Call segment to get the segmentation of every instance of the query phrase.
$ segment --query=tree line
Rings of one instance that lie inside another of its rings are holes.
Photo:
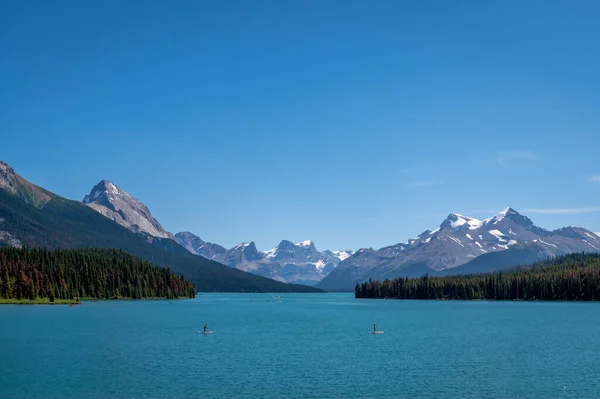
[[[418,278],[403,278],[381,281],[370,281],[355,285],[355,298],[406,299],[505,300],[586,301],[600,300],[600,254],[577,253],[562,256],[538,262],[530,266],[518,268],[508,271],[500,271],[492,273],[448,276],[444,277],[431,277],[426,274]]]
[[[195,297],[196,291],[194,285],[182,276],[178,276],[169,269],[156,266],[138,257],[121,250],[107,249],[87,249],[51,250],[42,248],[30,249],[24,247],[20,249],[5,247],[0,249],[0,298],[13,299],[29,299],[48,298],[51,302],[55,299],[73,299],[80,298],[109,299],[130,298],[134,299],[151,298],[174,298]]]

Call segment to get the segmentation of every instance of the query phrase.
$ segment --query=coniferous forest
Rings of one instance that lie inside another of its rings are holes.
[[[82,249],[60,250],[13,248],[0,248],[0,298],[33,300],[46,298],[50,301],[82,298],[107,299],[130,298],[134,299],[151,298],[190,298],[195,296],[196,290],[192,283],[175,274],[169,269],[159,267],[121,250],[103,249]]]
[[[371,281],[355,285],[355,298],[402,299],[407,299],[502,300],[586,301],[600,300],[600,254],[571,254],[539,262],[533,265],[507,271],[484,274],[461,275],[442,277],[431,277],[427,275],[417,278],[402,278],[382,281]]]

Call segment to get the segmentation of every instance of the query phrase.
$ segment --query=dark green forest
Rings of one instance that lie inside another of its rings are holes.
[[[533,300],[556,301],[593,301],[600,300],[600,254],[581,254],[577,253],[558,257],[509,271],[481,274],[462,275],[442,277],[431,277],[427,275],[417,278],[401,278],[382,281],[371,281],[355,285],[355,298],[402,299],[479,300]]]
[[[23,299],[34,300],[47,297],[49,301],[82,298],[107,299],[130,298],[134,299],[151,298],[195,298],[196,290],[192,283],[168,269],[159,267],[121,250],[105,249],[85,249],[57,250],[17,248],[0,248],[0,298],[9,299]]]

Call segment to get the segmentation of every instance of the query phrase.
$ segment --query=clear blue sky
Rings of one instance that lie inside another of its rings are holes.
[[[164,227],[173,232],[187,230],[228,247],[253,239],[260,250],[275,246],[281,240],[313,239],[319,249],[379,247],[404,241],[428,228],[433,229],[452,211],[485,218],[509,205],[531,217],[536,224],[549,228],[577,224],[600,232],[600,1],[285,1],[6,1],[0,2],[0,156],[26,178],[65,197],[80,200],[101,179],[109,179],[145,203]]]

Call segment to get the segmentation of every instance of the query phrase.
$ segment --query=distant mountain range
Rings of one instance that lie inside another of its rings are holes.
[[[349,251],[318,251],[312,241],[308,240],[295,244],[286,240],[281,241],[276,247],[270,250],[259,252],[256,247],[254,242],[240,244],[230,249],[226,249],[222,246],[204,241],[190,232],[182,232],[175,235],[179,243],[191,252],[233,267],[284,282],[313,285],[317,283],[327,275],[343,260],[349,257],[353,253]]]
[[[415,277],[427,273],[434,275],[443,275],[482,272],[512,267],[556,255],[577,252],[600,252],[600,236],[588,230],[578,227],[566,227],[551,231],[535,226],[531,220],[511,208],[507,208],[493,217],[483,220],[452,213],[433,231],[428,230],[406,243],[402,243],[375,250],[371,248],[361,249],[345,260],[316,286],[328,290],[352,290],[355,284],[369,279],[380,280],[402,277]]]
[[[88,204],[66,199],[29,182],[16,173],[9,165],[0,160],[0,245],[57,248],[111,248],[124,250],[160,266],[168,267],[192,281],[199,291],[262,292],[317,292],[309,286],[286,284],[232,268],[191,253],[170,238],[151,236],[148,230],[164,234],[164,230],[157,222],[153,223],[146,208],[135,202],[121,192],[115,194],[116,186],[102,181],[87,199]],[[147,220],[141,220],[128,211],[135,208],[138,215],[147,212]],[[108,212],[106,217],[97,212]],[[103,197],[111,201],[103,203]]]
[[[217,244],[206,242],[190,232],[181,232],[174,235],[164,229],[154,217],[146,206],[128,193],[109,181],[103,180],[92,188],[91,192],[83,198],[83,203],[110,219],[136,233],[146,233],[153,237],[173,239],[192,253],[234,268],[287,283],[315,285],[328,274],[344,259],[351,255],[351,251],[318,251],[312,241],[308,240],[297,244],[284,240],[274,249],[267,251],[259,252],[253,242],[240,244],[232,248],[227,249]]]
[[[600,235],[580,227],[566,227],[551,231],[536,226],[530,219],[509,207],[492,217],[483,220],[452,213],[433,231],[424,231],[416,239],[379,249],[365,248],[355,251],[318,251],[311,240],[295,243],[283,239],[275,248],[259,252],[253,242],[243,243],[229,249],[203,240],[190,232],[171,233],[164,229],[145,205],[111,182],[104,180],[97,184],[81,202],[67,200],[25,180],[8,165],[0,160],[0,245],[61,248],[98,247],[123,249],[161,266],[167,266],[189,278],[202,291],[311,291],[306,285],[290,285],[282,283],[304,284],[331,291],[351,291],[356,283],[372,279],[380,280],[399,277],[415,277],[423,274],[438,275],[477,273],[510,268],[553,256],[576,252],[600,252]]]

